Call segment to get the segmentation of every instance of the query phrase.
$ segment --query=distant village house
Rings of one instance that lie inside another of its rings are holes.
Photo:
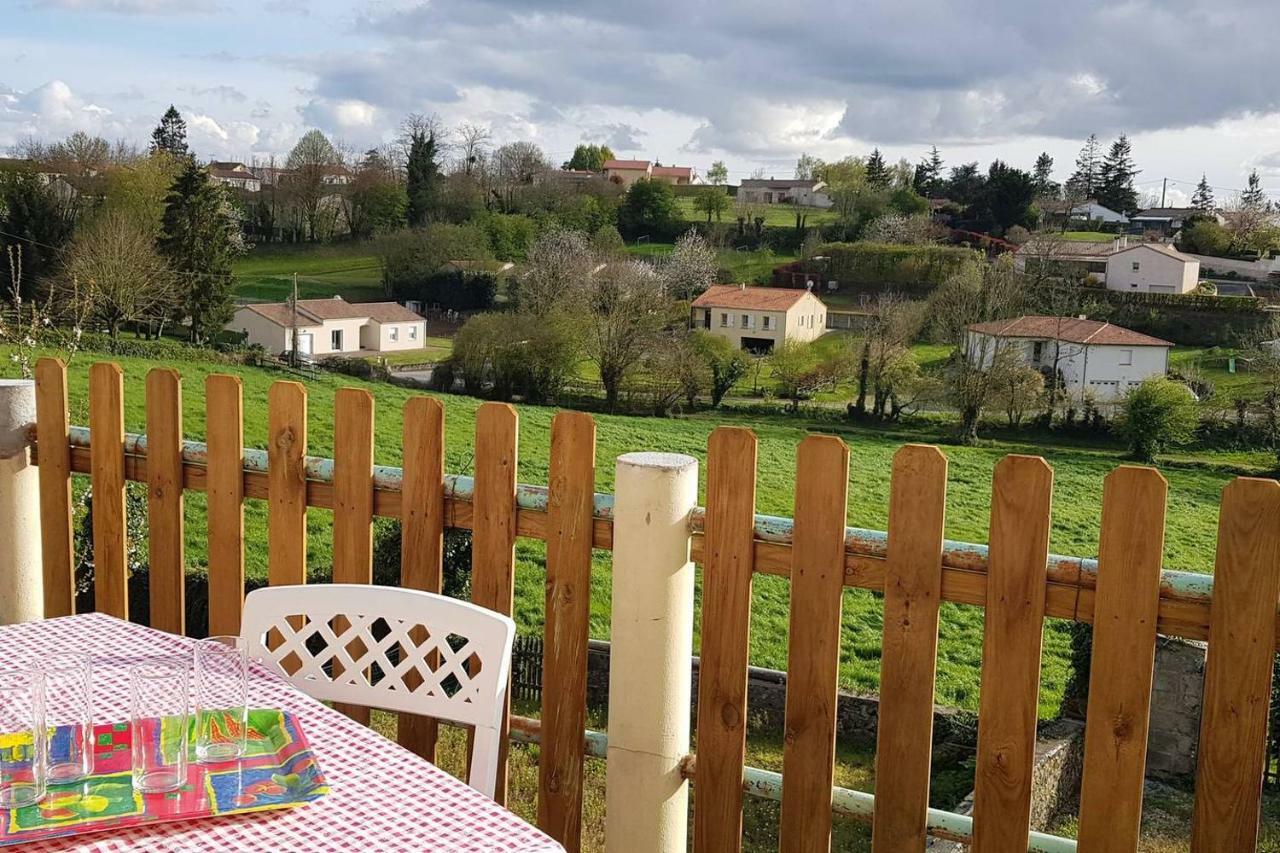
[[[628,188],[638,180],[645,179],[659,180],[674,185],[690,185],[695,177],[692,167],[663,166],[654,164],[647,160],[622,160],[614,159],[606,161],[603,165],[604,172],[609,180]]]
[[[373,354],[424,348],[426,335],[425,318],[396,302],[349,303],[339,297],[328,299],[298,299],[296,315],[290,302],[246,305],[238,308],[227,328],[245,335],[247,344],[261,346],[270,354],[281,354],[293,351],[293,331],[296,322],[299,355],[317,356]]]
[[[713,285],[693,301],[691,307],[691,327],[728,339],[736,348],[766,354],[785,341],[807,342],[821,337],[826,331],[826,305],[806,289],[778,288],[741,285]]]
[[[778,180],[772,179],[744,179],[739,186],[737,197],[739,201],[760,204],[791,204],[829,209],[833,203],[828,193],[825,192],[826,184],[819,180],[808,180],[790,179]]]

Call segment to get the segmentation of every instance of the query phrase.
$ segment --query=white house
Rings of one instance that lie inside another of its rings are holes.
[[[1011,351],[1025,364],[1051,376],[1055,370],[1068,394],[1080,395],[1089,392],[1100,402],[1113,402],[1147,379],[1166,375],[1168,368],[1168,358],[1172,343],[1109,323],[1081,318],[1042,316],[1023,316],[1015,318],[975,324],[968,327],[965,343],[965,356],[974,364],[989,366],[998,352]]]
[[[781,288],[739,285],[713,285],[691,303],[691,328],[703,330],[730,340],[737,348],[766,353],[786,340],[806,342],[822,336],[826,329],[826,305],[806,289]]]
[[[737,197],[739,201],[766,204],[793,204],[823,208],[829,208],[834,204],[826,191],[826,184],[819,180],[781,179],[770,179],[745,179],[739,185]]]
[[[1127,224],[1130,220],[1125,214],[1113,210],[1092,199],[1071,209],[1068,215],[1070,219],[1083,219],[1087,221],[1097,221],[1101,222]]]
[[[1135,245],[1115,252],[1107,257],[1105,283],[1108,290],[1144,293],[1186,294],[1196,290],[1200,279],[1200,263],[1197,259],[1179,252],[1169,244],[1147,242]]]
[[[208,164],[208,171],[211,179],[223,184],[251,192],[258,192],[261,188],[261,180],[247,165],[237,162],[213,161]]]
[[[426,336],[425,318],[395,302],[349,303],[339,297],[328,299],[298,300],[296,318],[299,354],[317,356],[370,354],[424,348]],[[227,329],[246,334],[246,343],[261,345],[272,355],[291,351],[295,316],[292,305],[287,302],[250,304],[238,307]]]

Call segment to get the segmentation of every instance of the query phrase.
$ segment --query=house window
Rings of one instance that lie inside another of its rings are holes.
[[[768,331],[773,329],[773,319],[770,315],[765,315],[762,319],[762,330]]]
[[[1132,261],[1132,271],[1140,271],[1140,261]]]
[[[1124,366],[1131,366],[1133,362],[1133,349],[1122,349],[1119,353],[1119,365]]]
[[[409,335],[409,340],[417,340],[418,336],[418,329],[416,325],[412,325],[408,327]]]
[[[1032,356],[1032,360],[1037,363],[1040,362],[1043,356],[1044,343],[1040,341],[1033,342]]]
[[[730,327],[729,314],[727,313],[720,313],[720,327]]]
[[[343,351],[343,331],[340,329],[331,330],[331,350],[336,351]]]
[[[749,314],[741,314],[741,328],[745,329],[749,329],[752,327],[750,322],[751,318]]]
[[[392,342],[397,342],[399,338],[399,329],[395,326],[391,326],[389,329],[389,340]]]

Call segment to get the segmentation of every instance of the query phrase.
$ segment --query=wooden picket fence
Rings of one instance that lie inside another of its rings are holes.
[[[1053,474],[1039,457],[1009,456],[995,467],[988,548],[943,540],[948,462],[936,448],[908,444],[894,456],[887,537],[846,529],[850,454],[839,438],[811,435],[797,449],[794,522],[755,514],[756,438],[750,430],[721,427],[709,439],[705,507],[693,517],[692,557],[703,566],[702,637],[697,753],[684,764],[695,785],[694,848],[704,853],[741,849],[751,586],[755,573],[790,577],[790,628],[780,842],[783,851],[826,851],[830,844],[841,604],[847,586],[884,592],[884,625],[873,844],[878,853],[923,849],[926,832],[939,607],[944,600],[986,608],[972,845],[978,852],[1027,850],[1043,619],[1047,616],[1093,623],[1093,651],[1079,835],[1083,851],[1135,851],[1138,839],[1154,650],[1157,633],[1208,640],[1192,849],[1199,852],[1252,850],[1257,838],[1280,577],[1280,482],[1240,477],[1224,490],[1214,579],[1197,587],[1161,573],[1167,488],[1157,471],[1123,465],[1105,479],[1098,567],[1048,554]],[[414,398],[404,406],[403,466],[394,477],[373,469],[374,403],[364,390],[340,389],[334,403],[334,460],[307,458],[307,392],[301,384],[279,381],[270,388],[266,469],[246,463],[241,385],[237,377],[213,375],[206,380],[207,456],[184,458],[181,380],[175,371],[155,368],[146,378],[146,442],[125,435],[122,372],[110,362],[90,367],[89,446],[71,440],[65,367],[48,358],[37,369],[37,459],[40,474],[46,616],[74,612],[71,475],[89,474],[92,484],[97,609],[127,619],[125,483],[148,483],[152,626],[183,632],[183,492],[204,491],[208,498],[210,633],[237,633],[244,586],[243,504],[247,498],[267,501],[269,583],[305,581],[307,507],[334,511],[333,581],[371,583],[373,516],[401,519],[403,586],[440,591],[445,527],[473,531],[472,600],[510,614],[513,603],[515,538],[546,540],[546,604],[541,721],[512,720],[521,731],[536,730],[541,744],[537,823],[572,851],[580,847],[591,548],[612,548],[612,518],[595,510],[595,424],[586,414],[562,412],[553,420],[549,480],[538,509],[521,504],[517,482],[517,413],[507,404],[484,403],[476,415],[474,488],[464,496],[445,489],[443,408],[436,399]],[[399,722],[400,743],[433,758],[437,732],[431,720],[406,716]],[[506,799],[504,752],[496,799]]]

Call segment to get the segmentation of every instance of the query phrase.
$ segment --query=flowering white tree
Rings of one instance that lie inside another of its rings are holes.
[[[660,273],[669,296],[679,299],[693,299],[707,289],[718,278],[719,266],[716,254],[701,234],[691,230],[680,238],[671,254],[661,266]]]

